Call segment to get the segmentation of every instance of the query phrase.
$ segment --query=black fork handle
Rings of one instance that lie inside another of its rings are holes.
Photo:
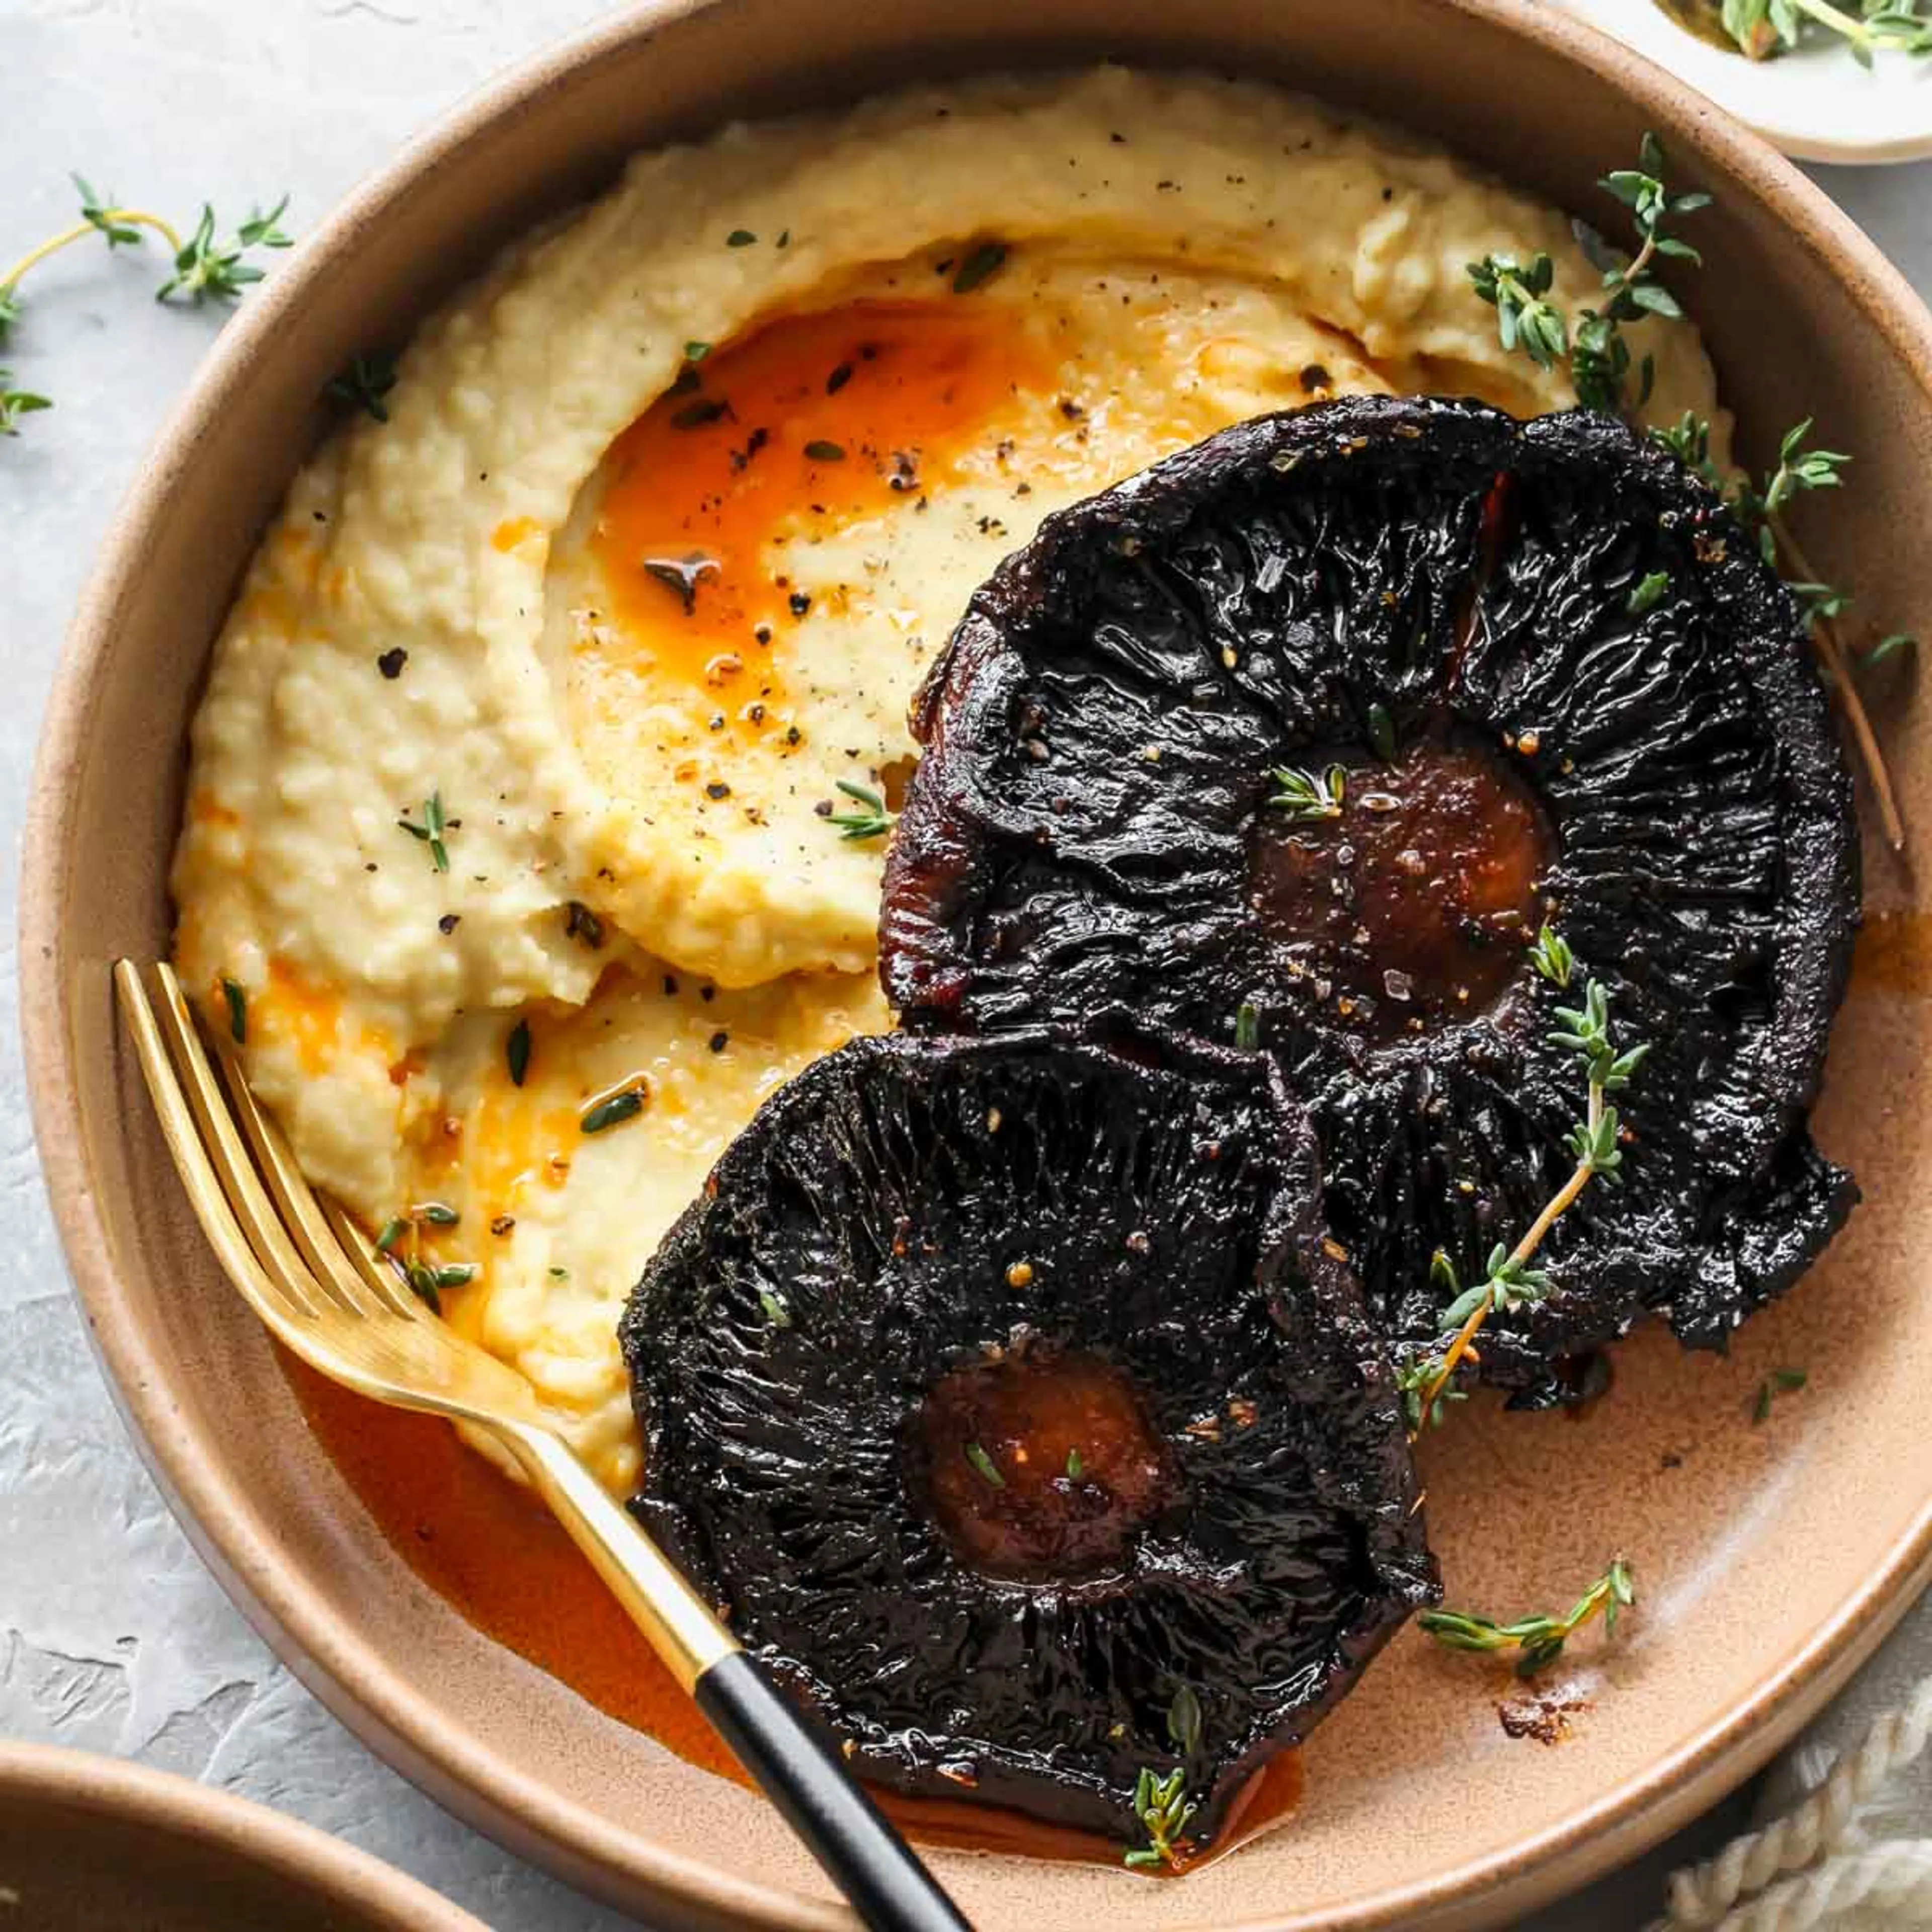
[[[749,1654],[738,1650],[718,1660],[697,1678],[694,1694],[698,1706],[873,1932],[971,1932],[971,1927],[918,1857],[844,1766],[832,1757]]]

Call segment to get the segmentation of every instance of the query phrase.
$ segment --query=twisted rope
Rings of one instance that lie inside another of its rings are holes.
[[[1858,1815],[1890,1780],[1922,1756],[1932,1738],[1932,1678],[1921,1682],[1905,1705],[1875,1719],[1855,1750],[1838,1763],[1822,1785],[1783,1816],[1735,1840],[1713,1859],[1674,1874],[1667,1887],[1667,1913],[1649,1932],[1804,1932],[1858,1904],[1881,1904],[1908,1914],[1902,1924],[1932,1924],[1932,1841],[1910,1840],[1853,1844]]]
[[[1816,1868],[1782,1880],[1721,1920],[1724,1932],[1804,1932],[1844,1924],[1844,1915],[1862,1906],[1883,1915],[1887,1932],[1932,1926],[1932,1840],[1892,1840],[1827,1857]]]

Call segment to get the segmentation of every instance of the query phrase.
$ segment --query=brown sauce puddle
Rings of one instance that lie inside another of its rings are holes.
[[[746,1786],[752,1782],[541,1503],[465,1447],[446,1423],[365,1401],[278,1351],[284,1370],[310,1428],[385,1538],[412,1570],[482,1634],[566,1684],[611,1718],[650,1736],[692,1764]],[[994,1808],[874,1790],[880,1804],[913,1838],[926,1844],[1004,1855],[1118,1865],[1123,1844]],[[1305,1783],[1299,1750],[1281,1753],[1251,1779],[1214,1846],[1198,1857],[1183,1856],[1182,1870],[1199,1868],[1251,1839],[1298,1807]]]
[[[1918,998],[1932,994],[1932,914],[1916,910],[1867,910],[1856,944],[1847,998],[1878,995]]]

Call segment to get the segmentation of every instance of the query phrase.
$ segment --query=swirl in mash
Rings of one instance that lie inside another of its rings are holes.
[[[434,1201],[459,1217],[409,1237],[428,1262],[474,1265],[474,1282],[446,1298],[453,1318],[526,1373],[609,1484],[628,1487],[637,1462],[615,1322],[644,1258],[758,1100],[812,1057],[890,1022],[871,976],[883,838],[845,836],[860,789],[892,796],[911,754],[907,705],[973,586],[1047,513],[1234,420],[1326,394],[1403,389],[1472,393],[1525,414],[1571,403],[1564,378],[1502,350],[1464,265],[1492,250],[1553,256],[1558,300],[1586,306],[1598,284],[1561,217],[1418,142],[1258,86],[1108,70],[890,97],[844,115],[779,122],[639,158],[605,198],[504,260],[426,324],[401,363],[388,422],[347,424],[302,470],[220,638],[194,734],[189,803],[175,872],[179,967],[224,1026],[227,980],[246,1000],[248,1070],[312,1175],[374,1226]],[[1689,326],[1650,321],[1655,421],[1718,411],[1709,363]],[[641,1102],[594,1132],[599,1102],[627,1092]]]

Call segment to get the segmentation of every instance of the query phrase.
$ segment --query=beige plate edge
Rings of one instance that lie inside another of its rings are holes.
[[[855,1922],[820,1900],[731,1882],[716,1869],[652,1850],[556,1802],[547,1789],[454,1741],[362,1638],[316,1619],[278,1574],[276,1552],[196,1466],[196,1446],[125,1335],[99,1322],[117,1298],[93,1177],[71,1120],[76,963],[59,948],[65,878],[56,874],[71,816],[62,776],[79,756],[115,614],[112,586],[136,572],[148,536],[239,370],[302,291],[302,262],[405,191],[407,176],[452,159],[484,123],[539,94],[571,69],[638,34],[698,9],[703,0],[648,0],[518,68],[470,97],[353,191],[280,277],[254,298],[168,421],[116,514],[66,640],[36,760],[22,848],[20,923],[22,1028],[32,1115],[52,1210],[107,1381],[142,1455],[192,1542],[249,1620],[308,1687],[373,1750],[500,1842],[589,1888],[610,1894],[610,1870],[626,1870],[686,1906],[698,1898],[755,1925],[832,1928]],[[1839,1614],[1766,1671],[1754,1694],[1719,1722],[1556,1830],[1370,1904],[1343,1921],[1276,1916],[1251,1923],[1270,1932],[1317,1932],[1317,1926],[1470,1928],[1498,1924],[1638,1855],[1759,1768],[1843,1686],[1932,1580],[1932,1494],[1912,1526]],[[1680,123],[1690,123],[1750,184],[1803,202],[1814,230],[1792,242],[1856,263],[1860,305],[1932,392],[1932,316],[1862,232],[1771,148],[1664,70],[1624,49],[1621,59]],[[1444,0],[1441,2],[1596,63],[1605,60],[1602,34],[1520,0]]]

